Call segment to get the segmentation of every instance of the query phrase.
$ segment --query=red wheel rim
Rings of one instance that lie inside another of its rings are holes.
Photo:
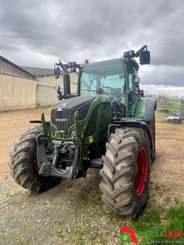
[[[148,165],[148,158],[146,150],[143,146],[139,151],[138,157],[137,160],[137,170],[135,178],[135,189],[137,196],[141,196],[143,192],[145,187],[145,183],[147,179]]]
[[[40,176],[44,177],[46,180],[47,176],[41,175],[39,173],[39,167],[37,161],[37,157],[35,153],[34,155],[34,160],[33,158],[34,165],[34,169],[37,175],[38,174]]]
[[[34,154],[34,168],[37,174],[38,172],[39,174],[39,170],[37,161],[36,154]]]

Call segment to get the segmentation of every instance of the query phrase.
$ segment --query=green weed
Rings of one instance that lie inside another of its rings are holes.
[[[184,205],[178,205],[180,206],[170,208],[166,210],[162,209],[164,208],[150,209],[148,208],[142,216],[137,220],[133,222],[133,227],[134,225],[135,232],[157,232],[157,234],[160,234],[159,237],[142,237],[138,240],[142,240],[138,244],[144,245],[143,244],[167,244],[168,242],[172,245],[177,244],[177,242],[181,242],[181,244],[184,244],[184,239],[180,237],[169,237],[169,233],[170,234],[178,234],[179,231],[181,235],[184,230]],[[165,231],[168,236],[168,237],[164,237],[164,233]]]
[[[181,205],[177,207],[173,207],[168,210],[165,216],[166,221],[167,219],[168,224],[166,228],[166,230],[172,230],[170,231],[174,230],[176,231],[183,230],[184,233],[184,206],[181,206]]]
[[[36,104],[36,108],[41,109],[48,109],[52,107],[54,106],[50,104],[47,105],[44,105]]]

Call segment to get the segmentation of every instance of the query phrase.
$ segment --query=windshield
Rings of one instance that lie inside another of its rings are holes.
[[[122,97],[124,89],[124,73],[123,64],[121,60],[119,59],[113,59],[115,60],[111,60],[90,64],[83,68],[82,75],[81,73],[80,80],[80,95],[83,96],[95,96],[99,94],[106,94],[114,98],[118,98]]]

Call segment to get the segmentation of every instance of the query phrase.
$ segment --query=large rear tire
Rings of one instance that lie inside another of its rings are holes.
[[[53,187],[59,183],[61,179],[54,177],[48,177],[40,176],[38,173],[38,169],[36,157],[37,155],[37,145],[36,136],[42,132],[42,130],[39,126],[29,130],[23,134],[22,135],[18,141],[14,144],[13,150],[10,154],[9,166],[11,175],[19,185],[27,189],[38,192],[45,191]]]
[[[111,134],[109,142],[106,145],[106,153],[103,157],[104,165],[103,163],[103,168],[100,172],[102,177],[102,181],[100,184],[100,188],[102,192],[102,199],[107,206],[113,211],[123,216],[127,216],[135,218],[141,214],[143,210],[147,203],[148,197],[148,187],[150,176],[150,164],[151,160],[150,158],[151,154],[150,145],[150,141],[148,136],[145,130],[136,128],[132,129],[132,128],[121,129],[119,128],[115,130],[115,134]]]

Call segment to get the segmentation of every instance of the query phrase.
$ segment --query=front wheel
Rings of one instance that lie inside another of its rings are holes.
[[[10,173],[17,183],[21,186],[25,188],[30,190],[39,192],[41,191],[45,191],[54,186],[60,182],[60,179],[56,177],[47,177],[41,176],[38,174],[37,155],[37,145],[36,136],[42,132],[42,130],[39,126],[29,130],[23,134],[22,135],[19,140],[15,143],[13,150],[10,154],[9,166],[10,168]]]
[[[102,199],[107,206],[113,211],[123,216],[128,216],[134,218],[141,214],[143,210],[147,203],[148,197],[148,187],[150,176],[150,164],[151,160],[150,158],[151,154],[150,145],[150,141],[148,136],[144,129],[132,128],[120,129],[116,129],[115,134],[111,134],[109,142],[106,145],[106,153],[103,157],[104,165],[103,163],[103,168],[100,172],[102,177],[102,181],[100,184],[100,188],[102,192]]]

